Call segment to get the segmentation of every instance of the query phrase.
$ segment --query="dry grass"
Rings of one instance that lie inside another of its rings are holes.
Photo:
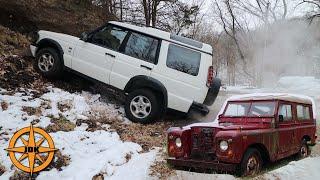
[[[165,180],[174,175],[175,175],[175,170],[170,167],[169,164],[168,165],[165,159],[167,158],[166,152],[165,154],[164,150],[161,154],[150,168],[150,174],[151,176],[159,178],[161,180]]]
[[[30,173],[27,173],[19,170],[15,170],[13,175],[8,179],[11,180],[31,180],[35,179],[38,175],[39,174],[33,174],[31,178],[30,176]]]
[[[6,172],[6,168],[4,166],[0,164],[0,176],[4,173]]]
[[[7,102],[3,101],[1,103],[2,112],[3,111],[7,110],[9,105],[8,104]]]
[[[104,175],[101,173],[98,174],[94,176],[93,176],[92,180],[104,180]]]
[[[26,112],[29,116],[30,116],[34,115],[39,117],[39,115],[40,117],[42,113],[41,108],[41,107],[36,108],[32,107],[28,107],[24,106],[23,108],[22,106],[22,111]]]
[[[58,109],[62,112],[64,112],[70,110],[72,107],[72,105],[70,101],[66,101],[68,102],[58,102],[57,105]]]
[[[45,128],[46,132],[50,133],[55,132],[62,131],[66,132],[73,131],[76,126],[76,125],[65,118],[61,116],[59,117],[61,118],[51,118],[51,123],[53,123],[49,125]]]
[[[110,125],[110,129],[115,131],[119,134],[120,138],[124,141],[129,141],[137,143],[141,145],[144,151],[148,151],[153,147],[164,147],[166,143],[165,138],[166,140],[166,130],[173,125],[172,124],[171,122],[157,122],[153,124],[150,124],[146,125],[134,123],[126,124],[123,123],[118,120],[108,120],[103,122]]]
[[[14,32],[9,29],[2,26],[0,26],[0,57],[3,56],[14,54],[22,54],[22,53],[26,47],[30,44],[28,38],[25,36],[19,33]]]
[[[49,166],[49,167],[45,169],[47,171],[52,169],[55,168],[59,171],[62,171],[62,167],[68,166],[70,163],[71,158],[68,156],[62,154],[60,150],[59,150],[55,152],[55,159]]]

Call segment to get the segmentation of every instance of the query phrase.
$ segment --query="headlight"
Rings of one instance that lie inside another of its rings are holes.
[[[226,151],[228,148],[228,142],[224,140],[220,141],[220,148],[222,151]]]
[[[182,146],[182,142],[180,138],[176,138],[175,143],[178,148],[180,148]]]

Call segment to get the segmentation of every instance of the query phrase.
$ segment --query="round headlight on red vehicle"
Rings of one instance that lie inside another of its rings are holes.
[[[179,148],[183,147],[182,146],[182,143],[181,138],[176,138],[175,141],[176,146]]]
[[[226,151],[227,150],[229,146],[227,141],[223,140],[219,142],[221,143],[219,144],[221,151]]]

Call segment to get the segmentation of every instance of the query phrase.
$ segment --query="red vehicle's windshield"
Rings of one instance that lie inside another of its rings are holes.
[[[224,116],[235,117],[249,116],[250,117],[257,117],[272,116],[274,115],[275,107],[275,102],[230,102],[232,103],[228,103],[228,105],[225,111]]]

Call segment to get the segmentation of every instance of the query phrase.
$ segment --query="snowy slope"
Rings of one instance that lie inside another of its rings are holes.
[[[69,132],[61,132],[50,133],[55,143],[55,145],[63,154],[71,158],[69,166],[63,167],[61,172],[56,169],[41,172],[37,179],[75,179],[79,180],[84,179],[90,179],[95,175],[101,173],[108,179],[148,179],[149,175],[149,168],[158,153],[157,149],[142,154],[142,149],[140,145],[135,143],[121,141],[117,133],[106,130],[99,130],[92,132],[86,132],[86,123]],[[0,107],[0,164],[4,166],[6,171],[0,178],[1,179],[8,179],[13,175],[15,168],[11,169],[12,164],[4,149],[8,147],[8,141],[16,130],[30,125],[31,121],[40,120],[35,126],[39,126],[44,128],[51,124],[50,119],[55,118],[63,117],[73,123],[80,119],[87,119],[91,116],[108,116],[108,118],[114,118],[121,119],[118,110],[114,108],[114,105],[109,105],[99,101],[99,96],[84,92],[79,94],[70,93],[56,88],[48,87],[49,92],[44,94],[38,98],[33,98],[33,90],[20,89],[21,93],[12,94],[1,88],[0,101],[3,104]],[[40,111],[34,114],[29,114],[22,109],[27,107],[37,109]],[[69,107],[64,111],[59,108],[61,104]]]

